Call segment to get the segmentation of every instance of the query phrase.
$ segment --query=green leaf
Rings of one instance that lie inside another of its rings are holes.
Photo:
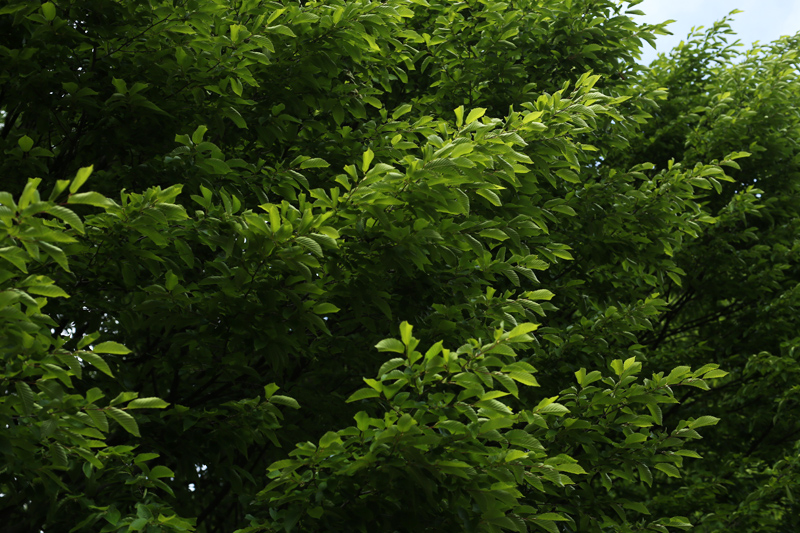
[[[152,408],[161,409],[165,408],[171,404],[159,398],[155,397],[146,397],[144,398],[138,398],[133,400],[127,404],[126,409]]]
[[[392,119],[395,120],[408,113],[412,110],[412,104],[403,104],[393,111],[392,115]]]
[[[0,291],[0,310],[4,307],[9,306],[19,301],[22,295],[20,291],[11,289],[11,290]]]
[[[106,208],[115,206],[114,202],[108,199],[98,192],[87,192],[85,193],[81,193],[71,194],[68,199],[68,204],[78,204],[89,205],[97,207]]]
[[[246,122],[238,110],[232,107],[227,107],[223,109],[223,114],[233,122],[238,128],[243,129],[249,129]]]
[[[292,19],[292,24],[296,24],[311,23],[319,20],[319,16],[313,13],[305,12],[301,12]]]
[[[566,521],[569,521],[569,519],[560,514],[556,513],[544,513],[536,515],[535,519],[540,520]]]
[[[409,413],[404,413],[397,422],[398,429],[403,432],[405,432],[412,428],[413,426],[417,425],[417,422]]]
[[[47,209],[47,213],[48,213],[64,221],[81,234],[85,233],[84,226],[80,218],[77,214],[65,207],[56,205],[57,206],[52,206]]]
[[[570,183],[580,183],[581,181],[577,173],[569,169],[560,169],[556,171],[557,175],[566,181]]]
[[[106,341],[93,346],[92,352],[97,353],[103,353],[119,355],[125,355],[132,352],[123,345],[114,341]]]
[[[321,247],[319,243],[313,239],[308,237],[300,236],[296,238],[296,242],[300,244],[304,248],[312,253],[318,257],[323,257],[323,252]]]
[[[35,142],[31,138],[26,135],[18,139],[18,144],[22,151],[28,153],[32,148]],[[53,4],[48,4],[51,6]]]
[[[78,357],[90,364],[102,372],[111,377],[114,377],[114,375],[106,362],[98,355],[94,353],[86,351],[77,352]]]
[[[128,526],[128,531],[141,531],[146,527],[149,522],[147,518],[135,518]]]
[[[518,325],[514,328],[507,334],[507,338],[511,339],[512,338],[527,334],[538,329],[539,325],[532,323],[524,323]]]
[[[165,478],[171,478],[175,477],[175,473],[170,469],[166,467],[161,465],[157,465],[152,468],[148,474],[148,478],[152,479]]]
[[[16,381],[15,385],[18,395],[22,401],[23,411],[27,416],[33,413],[36,402],[38,398],[27,383],[20,381]]]
[[[25,209],[34,201],[37,191],[38,186],[41,182],[41,178],[33,178],[28,180],[19,199],[19,209],[23,210],[23,215],[29,210]],[[43,209],[37,207],[35,212],[39,212]],[[40,202],[38,205],[43,206]]]
[[[341,125],[344,120],[344,109],[341,105],[337,105],[332,109],[332,114],[337,125]]]
[[[677,455],[693,458],[702,459],[702,456],[696,452],[692,450],[682,449],[680,449],[673,452]]]
[[[172,270],[168,270],[165,274],[165,283],[164,285],[167,291],[171,291],[178,286],[179,282],[179,278]]]
[[[576,463],[561,463],[563,464],[554,465],[556,469],[561,472],[565,472],[575,474],[588,474],[581,465]]]
[[[465,110],[463,105],[460,106],[454,110],[454,112],[456,116],[456,124],[457,128],[461,128],[463,124],[464,120],[464,110]]]
[[[685,517],[679,516],[675,516],[670,518],[666,525],[673,527],[677,527],[681,528],[685,530],[691,529],[693,526],[691,522]]]
[[[328,302],[324,302],[314,306],[313,311],[314,313],[322,315],[332,314],[337,312],[341,309],[333,304]]]
[[[506,375],[501,373],[493,373],[492,376],[510,393],[515,397],[519,398],[519,393],[518,388],[516,384],[513,379]]]
[[[304,161],[300,164],[300,169],[319,168],[326,168],[330,166],[328,162],[323,159],[319,158],[312,158]]]
[[[234,77],[230,77],[230,83],[232,91],[238,96],[242,96],[243,92],[242,84],[240,80]],[[233,26],[230,27],[233,28]]]
[[[55,285],[51,284],[52,285],[39,285],[26,287],[26,291],[30,293],[44,296],[49,297],[60,297],[69,298],[69,296],[64,290],[59,287]]]
[[[501,241],[507,240],[509,238],[507,234],[501,230],[494,228],[491,228],[483,230],[479,233],[480,236],[495,239]]]
[[[540,122],[534,122],[535,118],[528,118],[536,115],[532,114],[527,115],[523,122],[526,126],[526,130],[534,132],[541,132],[547,130],[548,128],[546,125]]]
[[[369,169],[370,165],[374,158],[374,152],[369,148],[363,153],[362,160],[362,165],[361,167],[362,171],[366,173]]]
[[[469,113],[465,121],[465,124],[468,125],[484,116],[487,110],[486,108],[473,108]]]
[[[563,415],[569,412],[569,409],[562,405],[558,403],[552,403],[537,410],[540,414],[553,414],[559,416]]]
[[[46,2],[41,5],[41,7],[44,17],[48,21],[54,21],[56,14],[56,6],[50,2]]]
[[[11,4],[4,7],[0,8],[0,15],[12,14],[27,8],[30,6],[30,3],[26,1],[21,1],[14,4]]]
[[[362,101],[369,104],[374,107],[380,110],[383,106],[382,102],[378,99],[372,96],[365,95],[363,96],[362,97]]]
[[[27,273],[27,264],[28,256],[24,251],[14,246],[10,246],[6,247],[0,248],[0,258],[1,258],[11,263],[20,270],[25,273]]]
[[[108,423],[107,418],[103,410],[99,409],[87,408],[85,412],[87,413],[92,420],[95,426],[101,431],[105,433],[109,432],[109,427]]]
[[[280,389],[278,385],[274,383],[270,383],[270,384],[264,386],[264,390],[265,398],[268,399],[273,396],[276,391]]]
[[[219,175],[224,175],[230,173],[231,169],[229,165],[222,160],[217,158],[210,157],[203,160],[201,164],[208,168],[206,169],[209,173]]]
[[[653,466],[657,469],[668,475],[666,476],[677,478],[681,477],[677,467],[671,464],[667,463],[657,463]]]
[[[643,434],[639,433],[632,433],[626,437],[624,444],[627,445],[639,443],[643,442],[647,440],[647,436]]]
[[[623,504],[624,508],[636,511],[642,514],[650,515],[650,513],[646,506],[642,503],[638,502],[628,502]]]
[[[693,421],[689,423],[689,427],[693,429],[697,429],[698,428],[712,425],[716,425],[720,419],[716,417],[705,415],[707,416],[702,416]]]
[[[93,466],[98,469],[102,469],[104,465],[97,457],[97,456],[86,450],[76,446],[72,448],[72,452],[73,451]]]
[[[49,197],[48,201],[52,202],[56,200],[68,187],[70,183],[70,180],[56,180],[56,183],[53,188]]]
[[[477,189],[476,193],[489,201],[492,205],[497,206],[501,206],[502,202],[501,201],[495,192],[489,189]]]
[[[197,145],[203,142],[204,136],[208,130],[207,126],[203,125],[199,125],[192,134],[191,139],[194,144]]]
[[[379,351],[383,352],[387,352],[405,353],[405,347],[402,342],[396,339],[388,338],[389,339],[384,339],[377,343],[375,346]]]
[[[641,463],[637,463],[637,469],[639,473],[640,478],[643,482],[649,486],[652,486],[652,480],[653,482],[652,474],[648,466]]]
[[[63,382],[66,386],[71,388],[73,386],[71,381],[70,374],[65,370],[59,366],[49,363],[42,363],[41,367],[45,370],[47,375],[54,375],[58,379]]]
[[[138,393],[130,391],[123,391],[114,398],[109,404],[111,406],[119,405],[119,404],[127,402],[138,397]]]
[[[390,371],[403,365],[405,361],[403,358],[393,358],[383,363],[380,368],[378,372],[378,377],[382,376]]]
[[[406,320],[400,324],[399,329],[400,330],[402,343],[406,346],[409,346],[411,342],[413,326],[411,326]]]
[[[526,298],[530,300],[551,300],[555,296],[554,293],[546,289],[538,289],[540,290],[530,291],[525,293]]]
[[[278,395],[274,395],[269,398],[269,402],[274,404],[283,405],[295,409],[300,409],[300,404],[296,400],[292,398],[287,396]]]
[[[532,517],[531,520],[533,523],[543,529],[549,533],[559,533],[559,530],[555,522],[550,520],[544,519],[540,519],[537,517]]]
[[[141,437],[137,423],[133,416],[118,408],[109,406],[105,409],[105,413],[116,422],[124,429],[128,432],[137,437]]]
[[[275,33],[283,35],[290,37],[295,38],[297,37],[291,29],[284,25],[277,25],[271,26],[266,28],[266,31]]]
[[[357,391],[350,396],[346,401],[346,403],[350,403],[356,401],[371,398],[376,398],[380,396],[379,392],[371,388],[362,388]]]
[[[540,386],[538,382],[533,375],[529,373],[524,371],[517,370],[509,372],[509,377],[519,382],[529,386],[539,387]]]
[[[550,210],[571,216],[576,216],[577,214],[575,210],[567,205],[562,204],[560,205],[551,206]]]
[[[80,168],[76,174],[75,178],[71,182],[69,189],[70,194],[75,194],[80,188],[89,178],[93,171],[93,164],[92,166]]]

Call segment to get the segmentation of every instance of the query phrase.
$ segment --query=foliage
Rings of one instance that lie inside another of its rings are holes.
[[[645,68],[636,63],[642,45],[665,29],[636,23],[636,3],[605,0],[267,2],[259,0],[7,1],[0,9],[0,170],[4,178],[0,204],[0,421],[0,519],[14,531],[578,531],[697,530],[793,531],[798,523],[792,487],[797,485],[797,280],[797,38],[786,38],[738,56],[726,42],[726,19]]]
[[[659,333],[651,337],[665,360],[678,352],[687,364],[714,356],[730,373],[714,392],[713,402],[702,407],[703,412],[723,417],[717,437],[699,448],[708,463],[693,463],[692,486],[672,492],[659,500],[664,507],[692,511],[702,520],[697,530],[791,531],[799,527],[793,489],[798,481],[797,429],[791,420],[797,416],[797,341],[794,308],[797,300],[798,160],[797,150],[798,118],[793,110],[798,89],[797,66],[797,35],[759,46],[724,63],[734,53],[723,37],[731,31],[725,19],[707,31],[693,33],[685,47],[655,61],[642,86],[663,86],[681,103],[661,108],[662,114],[644,126],[627,157],[659,161],[664,146],[685,146],[682,156],[685,165],[720,154],[737,145],[753,153],[729,173],[737,183],[704,201],[717,215],[717,223],[681,252],[680,265],[695,278],[686,281],[676,309],[670,312]],[[735,202],[737,194],[755,193],[757,200],[747,206]],[[689,416],[696,410],[685,401],[676,416]],[[697,80],[697,71],[708,73]]]

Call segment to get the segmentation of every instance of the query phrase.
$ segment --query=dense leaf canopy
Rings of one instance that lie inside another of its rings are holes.
[[[800,127],[797,35],[740,53],[725,18],[645,68],[639,54],[666,26],[640,24],[635,1],[589,0],[331,0],[323,2],[244,0],[5,0],[0,6],[0,333],[0,523],[9,532],[125,531],[600,532],[658,531],[798,531],[800,522],[794,491],[800,480],[800,335],[800,242]]]

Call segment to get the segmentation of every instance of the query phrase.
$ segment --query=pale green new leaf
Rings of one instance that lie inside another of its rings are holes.
[[[375,346],[379,351],[384,352],[390,351],[388,352],[405,353],[405,347],[400,340],[391,338],[387,338],[380,341]]]
[[[371,398],[376,398],[380,396],[379,392],[371,388],[362,388],[351,395],[346,401],[346,403],[350,403],[356,401]]]

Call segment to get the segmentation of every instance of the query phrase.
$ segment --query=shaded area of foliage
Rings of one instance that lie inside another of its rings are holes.
[[[435,2],[411,0],[284,3],[248,0],[6,2],[0,9],[0,172],[5,192],[0,193],[0,424],[0,521],[15,531],[549,531],[728,531],[793,531],[797,525],[797,349],[798,119],[797,38],[787,38],[736,56],[726,19],[645,68],[636,63],[641,47],[665,29],[636,23],[636,3],[605,0]]]

